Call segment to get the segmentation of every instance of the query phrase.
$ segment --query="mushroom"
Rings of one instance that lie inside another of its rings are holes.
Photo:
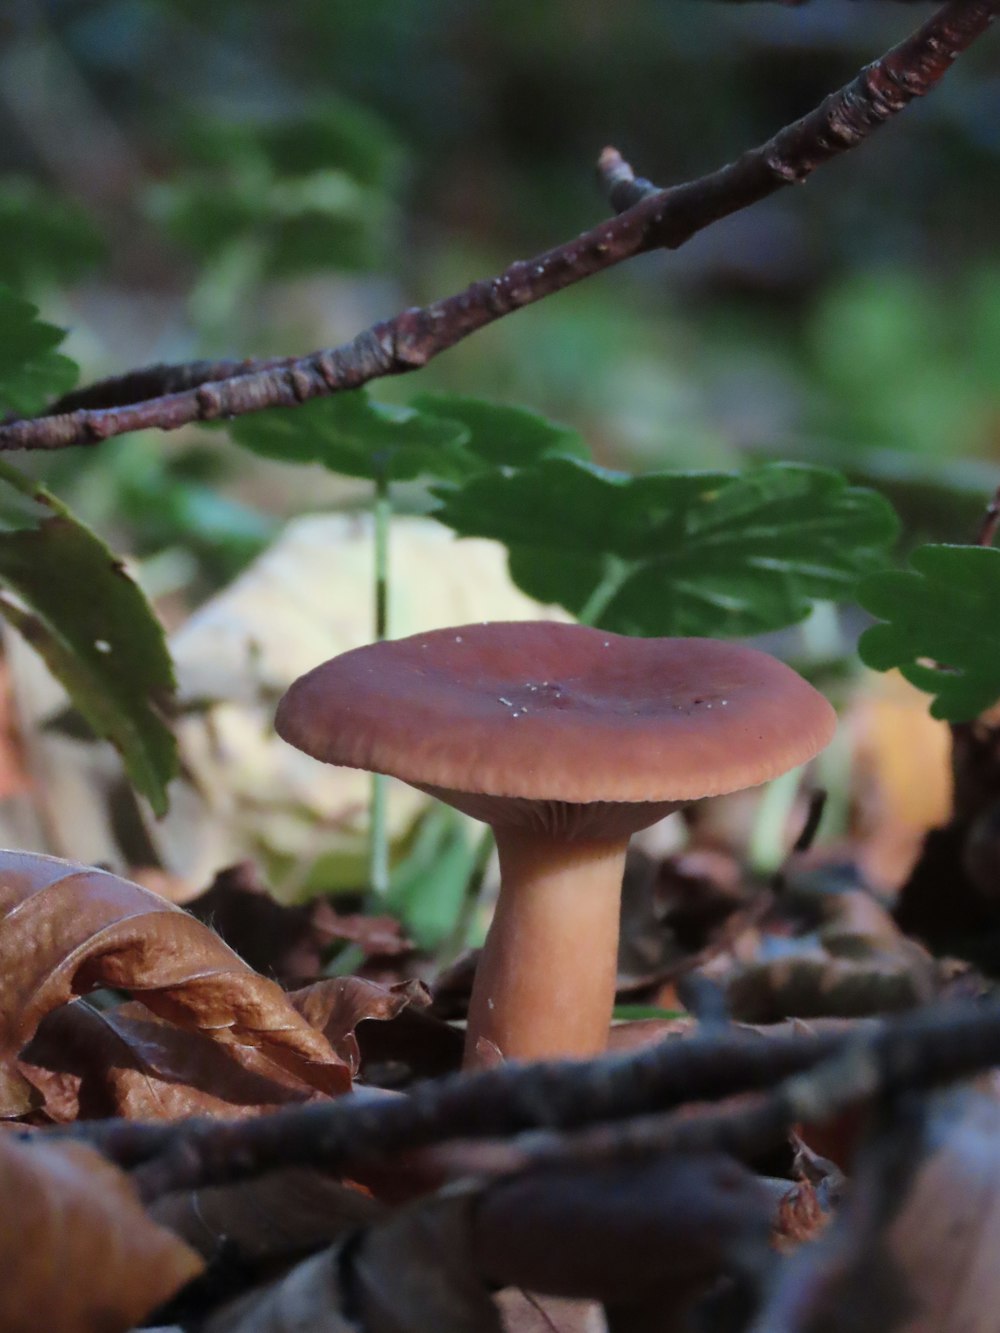
[[[352,650],[316,668],[293,684],[279,705],[275,726],[285,740],[324,762],[390,774],[490,825],[497,839],[502,885],[491,927],[479,962],[469,1010],[465,1065],[478,1066],[496,1055],[520,1059],[591,1055],[605,1049],[614,1000],[621,883],[630,835],[694,800],[761,784],[814,757],[832,738],[836,714],[822,695],[784,664],[753,648],[710,640],[630,638],[574,624],[537,621],[485,623],[429,632]]]

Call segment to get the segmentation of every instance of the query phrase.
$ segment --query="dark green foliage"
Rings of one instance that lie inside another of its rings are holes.
[[[153,191],[152,204],[175,238],[203,261],[219,260],[234,246],[252,245],[258,249],[259,271],[266,276],[289,276],[320,268],[365,269],[378,261],[387,204],[386,192],[398,172],[400,152],[379,121],[355,105],[327,98],[304,117],[260,123],[214,122],[199,118],[182,138],[182,153],[192,165],[175,180]]]
[[[405,407],[374,402],[363,389],[314,400],[294,410],[280,409],[253,414],[234,422],[230,429],[235,441],[259,454],[288,462],[317,463],[345,475],[374,479],[381,476],[395,481],[410,480],[426,473],[439,478],[461,478],[478,469],[475,458],[464,448],[469,433],[463,424]]]
[[[335,472],[373,479],[382,475],[393,481],[412,480],[424,474],[439,481],[457,482],[498,467],[516,467],[550,456],[586,456],[587,448],[577,432],[524,408],[507,406],[463,395],[425,394],[416,396],[408,407],[381,403],[370,398],[364,389],[314,401],[292,411],[280,410],[254,414],[234,422],[230,428],[234,440],[259,454],[289,462],[320,463]]]
[[[522,467],[543,457],[556,456],[588,457],[589,450],[577,431],[553,422],[540,414],[521,407],[513,407],[459,394],[425,393],[412,398],[411,406],[419,410],[460,422],[468,430],[467,449],[483,463],[492,467]]]
[[[177,767],[175,740],[166,721],[174,690],[173,672],[162,629],[142,593],[106,545],[49,492],[6,464],[0,464],[0,476],[20,504],[4,504],[7,531],[0,531],[0,586],[16,597],[0,596],[0,612],[39,652],[96,735],[113,743],[122,755],[130,778],[159,814],[166,810],[166,786]],[[36,411],[50,397],[71,387],[78,371],[74,363],[54,350],[64,336],[62,330],[37,320],[35,307],[0,288],[0,404],[21,411]]]
[[[110,550],[100,540],[59,505],[48,502],[57,512],[34,527],[0,534],[0,584],[17,595],[17,603],[3,596],[0,611],[42,656],[96,735],[113,743],[123,756],[131,782],[146,796],[157,814],[166,812],[166,785],[177,769],[176,744],[166,718],[174,691],[173,671],[162,630],[143,595]],[[47,497],[40,489],[36,494],[43,504]]]
[[[96,227],[84,210],[74,203],[28,180],[6,180],[0,190],[0,282],[18,291],[49,284],[65,284],[75,281],[94,267],[105,257],[105,245]]]
[[[0,286],[0,411],[28,415],[40,410],[50,398],[70,389],[76,382],[78,369],[75,363],[55,350],[65,337],[64,331],[37,318],[37,308]]]
[[[224,458],[217,437],[206,446],[196,445],[178,452],[165,453],[160,439],[149,435],[128,439],[122,448],[108,450],[101,475],[114,503],[137,529],[137,548],[141,554],[177,545],[196,556],[206,575],[215,580],[231,579],[273,539],[279,526],[279,519],[263,513],[227,493],[232,460]]]
[[[768,631],[804,618],[814,598],[841,599],[851,596],[857,577],[879,566],[898,526],[890,506],[873,491],[849,487],[839,474],[818,468],[779,464],[766,465],[744,475],[660,473],[631,477],[571,459],[546,459],[514,473],[489,472],[457,488],[436,488],[443,505],[434,515],[463,535],[491,536],[508,544],[512,576],[531,596],[561,604],[574,613],[617,632],[650,635],[746,635]]]
[[[897,667],[911,683],[936,696],[930,707],[933,716],[955,722],[970,721],[1000,699],[1000,550],[975,546],[926,545],[913,552],[910,570],[879,572],[861,583],[858,598],[868,610],[885,621],[864,632],[858,649],[865,663],[880,671]]]

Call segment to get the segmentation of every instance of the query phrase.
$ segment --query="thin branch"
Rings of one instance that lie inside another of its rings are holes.
[[[969,1076],[1000,1063],[1000,1006],[951,1005],[929,1009],[834,1036],[757,1041],[756,1048],[730,1036],[663,1043],[633,1058],[500,1071],[425,1086],[397,1103],[371,1104],[366,1114],[351,1115],[350,1098],[325,1107],[278,1113],[264,1120],[243,1121],[229,1128],[209,1123],[196,1138],[179,1124],[171,1150],[137,1170],[134,1182],[147,1200],[171,1191],[255,1176],[278,1165],[308,1165],[335,1171],[390,1157],[399,1151],[459,1137],[493,1138],[489,1125],[500,1123],[508,1134],[514,1121],[529,1118],[547,1130],[524,1161],[511,1166],[629,1157],[654,1152],[728,1152],[747,1159],[779,1142],[797,1122],[826,1123],[848,1107]],[[702,1113],[663,1114],[667,1108],[768,1087],[773,1091]],[[333,1123],[338,1110],[344,1115],[340,1127]],[[552,1132],[581,1127],[569,1136]],[[301,1138],[291,1122],[301,1119]],[[354,1133],[343,1131],[353,1117]]]
[[[125,1168],[139,1168],[137,1179],[149,1199],[171,1190],[243,1178],[283,1165],[310,1165],[332,1170],[452,1139],[499,1137],[542,1128],[562,1130],[681,1105],[690,1100],[711,1100],[770,1086],[792,1073],[807,1069],[839,1050],[845,1038],[840,1031],[766,1038],[746,1031],[668,1041],[626,1054],[589,1061],[513,1065],[421,1084],[404,1097],[360,1095],[288,1110],[257,1119],[228,1122],[200,1118],[163,1125],[123,1120],[80,1122],[40,1133],[86,1141]]]
[[[724,1152],[749,1161],[779,1145],[798,1123],[827,1124],[848,1109],[894,1094],[928,1086],[952,1075],[943,1046],[918,1026],[889,1032],[874,1026],[852,1032],[835,1053],[806,1070],[791,1075],[771,1090],[733,1098],[718,1108],[677,1110],[641,1115],[619,1121],[602,1122],[570,1132],[536,1131],[510,1139],[445,1144],[428,1159],[449,1175],[500,1176],[537,1168],[566,1166],[581,1167],[662,1153],[698,1154]],[[967,1051],[957,1059],[963,1073]]]
[[[925,1088],[1000,1064],[1000,1004],[940,1006],[842,1032],[768,1038],[737,1033],[663,1042],[636,1053],[586,1062],[514,1066],[420,1085],[406,1097],[371,1098],[364,1095],[233,1122],[197,1119],[160,1126],[122,1121],[92,1122],[40,1133],[85,1140],[134,1173],[135,1182],[147,1200],[178,1190],[237,1181],[283,1167],[303,1165],[341,1173],[448,1140],[501,1138],[531,1130],[578,1130],[591,1125],[606,1140],[609,1133],[646,1150],[653,1146],[731,1150],[778,1136],[796,1119],[819,1121],[843,1106],[876,1095]],[[743,1106],[706,1113],[685,1129],[680,1119],[664,1122],[662,1112],[691,1102],[703,1102],[770,1088],[778,1091]]]
[[[604,153],[600,170],[613,198],[621,202],[638,193],[640,197],[619,215],[530,260],[515,262],[496,278],[474,282],[462,292],[379,323],[342,346],[300,358],[254,363],[212,363],[142,371],[80,391],[50,408],[47,416],[0,425],[0,449],[53,449],[96,442],[141,428],[175,429],[194,422],[219,420],[275,406],[293,406],[316,397],[354,388],[380,377],[413,371],[484,326],[637,255],[659,248],[677,248],[706,226],[805,179],[820,165],[863,142],[874,130],[937,84],[957,57],[991,26],[1000,0],[951,0],[919,29],[806,116],[724,168],[695,181],[649,194],[617,155]]]

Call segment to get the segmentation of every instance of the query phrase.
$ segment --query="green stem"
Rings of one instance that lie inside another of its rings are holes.
[[[374,625],[376,642],[388,638],[389,538],[392,510],[388,477],[384,469],[376,473],[373,509],[374,529]],[[389,840],[388,831],[387,780],[383,774],[373,774],[371,785],[369,852],[369,892],[377,904],[384,904],[390,889]]]
[[[492,829],[485,827],[476,845],[465,888],[464,896],[451,931],[438,951],[437,961],[440,969],[447,966],[466,948],[471,930],[478,910],[486,872],[495,844]]]
[[[596,625],[607,608],[633,571],[633,564],[614,556],[607,556],[605,560],[605,572],[576,617],[580,624],[591,626]]]
[[[373,509],[374,525],[374,553],[375,639],[380,642],[388,637],[389,538],[392,509],[388,478],[384,471],[379,471],[376,477]]]
[[[39,482],[21,472],[5,462],[0,461],[0,479],[27,497],[61,517],[72,517],[68,508]]]

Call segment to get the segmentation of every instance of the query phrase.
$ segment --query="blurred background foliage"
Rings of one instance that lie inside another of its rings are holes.
[[[365,883],[368,780],[318,766],[272,739],[273,702],[297,672],[371,635],[370,459],[345,467],[375,427],[416,429],[401,404],[472,430],[471,452],[494,463],[502,411],[479,419],[464,394],[546,414],[601,465],[639,473],[671,468],[716,473],[767,460],[824,465],[885,493],[903,518],[902,555],[922,541],[971,541],[1000,463],[1000,263],[994,218],[1000,155],[1000,75],[987,42],[964,58],[934,94],[808,182],[712,227],[677,252],[649,255],[480,331],[417,375],[373,385],[374,408],[340,397],[286,416],[303,432],[296,468],[274,458],[275,418],[243,418],[233,440],[222,426],[137,435],[24,463],[133,565],[168,629],[182,689],[177,731],[185,780],[173,783],[168,820],[156,826],[121,786],[119,765],[75,739],[59,692],[40,682],[11,635],[4,642],[30,769],[9,779],[31,810],[1,828],[8,842],[117,866],[167,868],[193,889],[248,852],[261,857],[270,886],[284,898]],[[9,406],[34,411],[79,362],[82,383],[144,365],[209,357],[285,356],[339,343],[407,306],[448,294],[562,241],[607,215],[593,171],[601,147],[614,143],[641,173],[666,186],[712,170],[806,112],[919,22],[925,6],[814,0],[799,7],[683,0],[500,0],[478,5],[452,0],[8,0],[0,9],[0,277],[3,317],[27,327],[26,300],[43,318],[0,379]],[[802,626],[767,640],[836,697],[846,722],[818,777],[832,791],[825,828],[859,838],[874,883],[897,886],[924,830],[948,811],[947,730],[927,718],[927,697],[856,673],[857,614],[818,604]],[[540,613],[507,582],[502,549],[468,539],[456,560],[449,531],[422,518],[432,501],[419,450],[435,452],[438,482],[469,466],[464,444],[416,433],[393,473],[393,631]],[[743,578],[756,619],[682,622],[701,631],[748,633],[791,622],[815,598],[847,596],[865,560],[893,536],[891,518],[831,476],[765,468],[727,492],[738,513],[724,592],[756,553],[746,525],[767,500],[788,517],[777,562],[803,563],[819,548],[834,582],[783,588],[799,602],[768,611],[752,577]],[[414,827],[413,794],[396,788],[389,821],[395,861],[389,904],[423,946],[447,941],[477,852],[469,830],[437,811]],[[746,850],[756,873],[774,869],[796,831],[795,784],[720,803],[695,835]],[[634,545],[651,478],[607,480],[584,463],[546,462],[547,431],[523,422],[515,435],[581,493],[617,487],[624,547],[606,522],[593,552],[597,594],[627,555],[640,582],[649,552]],[[511,540],[522,586],[579,612],[596,594],[515,528],[498,531],[468,506],[472,492],[448,498],[462,530]],[[927,650],[903,614],[881,651],[888,664]],[[713,568],[699,555],[700,601],[713,606]],[[646,587],[642,606],[671,612],[660,585]],[[535,526],[556,538],[566,525],[551,516]],[[870,507],[866,532],[840,526]],[[341,417],[362,416],[360,446]]]
[[[0,276],[71,332],[64,350],[81,363],[84,381],[146,363],[218,355],[282,355],[340,341],[406,305],[437,297],[567,237],[603,215],[591,168],[602,145],[614,142],[643,173],[666,185],[712,169],[803,113],[912,27],[924,8],[817,0],[799,8],[651,0],[501,0],[482,6],[451,0],[298,0],[289,6],[243,0],[10,0],[0,18]],[[832,464],[887,491],[902,512],[909,540],[969,538],[1000,453],[1000,262],[993,219],[1000,150],[1000,75],[986,45],[965,58],[935,94],[809,183],[715,226],[675,254],[653,254],[483,331],[421,373],[418,386],[523,402],[580,430],[600,462],[624,468],[729,467],[752,455]],[[173,437],[135,438],[37,463],[38,470],[118,545],[160,560],[162,582],[199,597],[241,568],[289,513],[351,498],[350,484],[314,469],[285,469],[236,451],[221,434],[187,430]],[[407,397],[411,384],[378,386],[380,398]]]

